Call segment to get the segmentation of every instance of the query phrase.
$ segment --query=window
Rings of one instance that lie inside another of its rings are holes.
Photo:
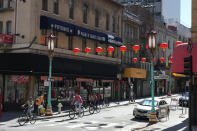
[[[48,9],[48,0],[42,0],[42,10],[43,10],[47,11]]]
[[[106,30],[109,30],[109,26],[110,20],[109,14],[106,14]]]
[[[95,27],[99,27],[99,11],[97,10],[95,10]]]
[[[82,48],[83,52],[86,47],[86,39],[84,38],[82,38]]]
[[[3,22],[0,21],[0,34],[4,33],[3,32]]]
[[[9,34],[13,33],[11,31],[12,26],[11,28],[12,21],[11,23],[11,21],[7,21],[6,25],[7,29],[6,33]]]
[[[72,50],[73,48],[73,36],[72,35],[68,35],[68,50]]]
[[[85,4],[83,8],[83,23],[87,24],[87,18],[88,10],[88,6]]]
[[[115,16],[113,16],[112,19],[112,30],[115,34]]]
[[[4,2],[3,1],[5,0],[0,0],[0,8],[4,8],[3,7]]]
[[[69,18],[72,19],[73,19],[73,15],[74,7],[73,0],[69,0]]]
[[[54,13],[57,14],[59,13],[59,0],[54,0]]]

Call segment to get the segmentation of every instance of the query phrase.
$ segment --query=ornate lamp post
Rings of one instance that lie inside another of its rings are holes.
[[[169,75],[170,75],[169,80],[169,85],[168,96],[171,96],[171,89],[172,81],[171,83],[172,79],[171,70],[171,65],[173,61],[172,57],[169,57],[168,61],[169,61],[170,72]]]
[[[54,42],[55,36],[51,33],[48,37],[48,50],[49,64],[49,80],[48,78],[49,82],[48,97],[48,101],[46,102],[48,102],[46,111],[46,115],[53,115],[52,111],[51,96],[51,83],[52,69],[52,62],[54,54]]]
[[[156,31],[152,30],[148,33],[148,49],[150,50],[151,56],[151,84],[152,88],[151,92],[152,96],[152,107],[151,112],[149,118],[149,123],[154,123],[158,122],[156,115],[154,101],[154,84],[155,86],[154,77],[154,67],[153,63],[154,55],[156,47],[155,39]]]

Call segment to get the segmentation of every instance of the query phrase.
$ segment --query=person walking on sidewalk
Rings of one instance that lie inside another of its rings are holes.
[[[81,97],[78,92],[75,92],[75,95],[73,100],[75,101],[73,101],[75,106],[75,110],[77,111],[77,107],[78,107],[79,115],[80,118],[81,116],[81,108],[83,101]]]

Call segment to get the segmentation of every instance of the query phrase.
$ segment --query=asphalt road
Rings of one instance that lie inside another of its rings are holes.
[[[108,108],[102,109],[100,113],[95,114],[91,115],[90,116],[88,112],[86,112],[84,117],[82,118],[77,118],[73,120],[70,120],[68,116],[66,117],[62,117],[45,120],[39,120],[33,125],[32,126],[29,122],[24,126],[19,126],[15,119],[6,122],[0,123],[0,131],[98,131],[130,131],[134,130],[149,131],[182,131],[187,130],[187,127],[188,109],[185,115],[181,115],[182,113],[181,107],[180,107],[176,110],[171,110],[169,120],[164,119],[156,124],[152,125],[148,124],[148,119],[135,119],[132,114],[135,104],[130,104],[128,105],[121,106],[110,108]],[[170,104],[170,98],[165,98],[166,99]]]

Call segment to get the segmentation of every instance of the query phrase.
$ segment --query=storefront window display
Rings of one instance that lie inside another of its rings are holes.
[[[8,75],[6,75],[5,77],[5,81],[4,98],[4,106],[5,110],[14,110],[20,108],[20,105],[25,103],[25,102],[27,98],[29,87],[29,77],[27,76]],[[13,106],[14,105],[16,106]]]

